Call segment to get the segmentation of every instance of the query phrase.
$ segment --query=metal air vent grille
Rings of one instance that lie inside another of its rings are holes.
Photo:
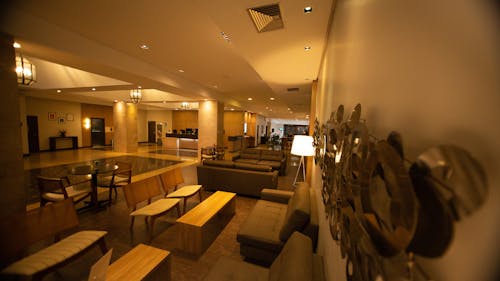
[[[250,8],[248,10],[249,15],[259,33],[283,28],[284,26],[281,15],[279,3],[258,7]]]

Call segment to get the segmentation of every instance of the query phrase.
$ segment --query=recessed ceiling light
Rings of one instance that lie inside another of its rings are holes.
[[[182,73],[186,72],[182,69],[178,69],[178,72]]]
[[[63,92],[59,89],[55,92],[59,93]]]
[[[289,111],[290,114],[293,114],[293,111]]]
[[[148,50],[151,48],[147,45],[145,44],[141,44],[143,45],[140,45],[140,48],[144,50]]]
[[[138,84],[138,89],[141,89],[143,87],[139,85]]]
[[[18,42],[14,42],[13,45],[13,47],[17,49],[21,48],[21,46]]]
[[[231,42],[231,40],[229,36],[229,35],[224,32],[221,32],[221,34],[224,40],[228,41],[226,42]]]
[[[251,101],[254,99],[250,97],[246,100]]]
[[[163,103],[165,104],[166,102],[164,99]]]
[[[287,108],[288,111],[292,110],[290,109],[292,108]]]
[[[96,88],[92,88],[91,90],[94,91],[96,91]]]
[[[112,101],[115,103],[117,103],[119,101],[115,99],[115,100]]]
[[[271,97],[270,100],[272,100],[272,101],[276,99],[273,97]]]
[[[236,109],[232,108],[229,110],[233,111]]]
[[[305,14],[310,13],[312,12],[312,7],[310,6],[308,6],[304,8],[304,13],[307,13]]]
[[[311,46],[306,46],[305,45],[304,50],[308,51],[311,50]]]

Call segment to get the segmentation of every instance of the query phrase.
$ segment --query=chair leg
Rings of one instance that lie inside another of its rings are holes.
[[[108,206],[111,206],[112,198],[112,187],[109,187],[108,200]]]
[[[181,213],[179,204],[177,202],[176,210],[177,208],[177,213],[178,219],[181,215]]]
[[[105,238],[100,238],[102,239],[98,239],[100,240],[98,241],[100,249],[103,254],[103,255],[108,251],[106,243],[104,239]]]
[[[131,216],[131,219],[130,230],[134,229],[133,228],[135,217],[136,216]]]
[[[187,205],[187,197],[184,197],[183,204],[183,213],[186,213]]]
[[[153,238],[154,230],[154,225],[156,217],[151,217],[150,219],[150,223],[149,238],[149,242],[151,242]]]
[[[198,191],[200,202],[202,202],[202,198],[201,189]]]

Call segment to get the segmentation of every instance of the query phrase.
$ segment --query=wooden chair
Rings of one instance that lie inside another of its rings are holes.
[[[177,168],[165,172],[159,175],[166,198],[183,198],[183,213],[186,213],[187,205],[187,199],[197,194],[199,195],[200,203],[202,200],[201,189],[202,185],[188,185],[180,187],[180,185],[184,183],[184,179],[183,177],[181,168]],[[167,192],[173,187],[173,192],[169,193]]]
[[[131,212],[130,214],[131,220],[130,229],[132,232],[134,221],[136,216],[145,216],[146,224],[149,218],[150,227],[149,228],[149,241],[152,241],[154,230],[154,224],[157,217],[165,214],[176,206],[178,218],[180,216],[179,199],[161,199],[151,202],[154,198],[163,195],[163,193],[156,177],[151,177],[140,181],[129,184],[123,187],[124,194],[128,208]],[[148,204],[140,208],[137,208],[138,203],[148,202],[146,203]]]
[[[75,204],[81,201],[90,196],[92,192],[90,179],[71,186],[70,182],[67,176],[59,178],[48,177],[42,176],[37,177],[38,182],[38,186],[40,195],[40,206],[44,206],[47,202],[57,202],[62,201],[66,199],[71,198]]]
[[[97,186],[102,187],[109,189],[108,198],[108,205],[110,206],[112,202],[112,195],[113,189],[115,194],[115,201],[118,195],[117,191],[117,187],[122,187],[131,183],[132,171],[130,163],[124,162],[115,162],[119,169],[108,173],[98,175]]]

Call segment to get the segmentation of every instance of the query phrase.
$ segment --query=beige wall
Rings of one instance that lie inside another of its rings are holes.
[[[38,121],[39,141],[40,150],[49,150],[49,137],[58,136],[60,130],[65,129],[67,136],[78,136],[78,146],[81,147],[83,143],[81,125],[81,108],[79,103],[55,100],[41,99],[28,96],[25,99],[26,115],[24,118],[24,122],[26,122],[26,116],[33,116],[37,116]],[[55,113],[56,118],[53,120],[49,120],[48,115],[51,112]],[[73,121],[67,120],[68,113],[73,115]],[[63,117],[66,120],[62,123],[58,121],[59,117]]]
[[[113,106],[106,106],[90,104],[81,104],[81,116],[82,122],[78,123],[81,124],[85,118],[104,118],[105,126],[106,130],[105,137],[105,145],[111,145],[111,141],[113,137],[114,127],[112,131],[108,130],[113,127]],[[82,145],[80,146],[86,147],[91,146],[91,133],[90,129],[87,129],[81,126],[82,136]]]
[[[316,100],[317,116],[324,123],[339,104],[344,104],[348,112],[358,103],[362,104],[363,111],[362,115],[375,137],[384,138],[392,129],[402,133],[407,158],[413,160],[428,147],[440,144],[455,144],[471,152],[485,167],[489,180],[490,195],[487,202],[479,211],[455,224],[455,235],[451,246],[443,257],[421,262],[434,280],[493,280],[492,272],[500,262],[498,258],[498,238],[500,234],[500,177],[498,171],[500,155],[500,132],[498,128],[500,97],[500,41],[498,7],[485,6],[485,1],[404,1],[396,0],[374,1],[338,1],[318,82],[318,91]],[[339,249],[331,238],[326,220],[321,220],[319,245],[320,253],[325,256],[327,279],[333,281],[346,280],[344,262],[340,257]],[[315,188],[320,188],[320,170],[314,165],[312,183]]]
[[[148,111],[144,110],[138,110],[137,115],[137,128],[138,142],[147,142],[148,140],[148,127],[147,120]]]
[[[179,133],[181,129],[191,128],[196,129],[194,128],[198,128],[198,111],[173,111],[172,114],[172,129],[176,129]]]
[[[224,123],[225,139],[227,139],[227,136],[236,136],[243,135],[244,123],[245,121],[244,116],[244,112],[238,111],[227,111],[225,112],[224,113]]]

